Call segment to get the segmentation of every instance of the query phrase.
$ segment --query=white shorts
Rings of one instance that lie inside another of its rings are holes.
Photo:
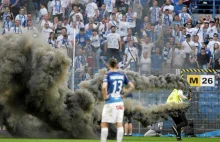
[[[102,122],[113,123],[119,122],[123,122],[124,112],[124,103],[122,102],[117,102],[115,103],[105,104],[103,108],[102,115]]]

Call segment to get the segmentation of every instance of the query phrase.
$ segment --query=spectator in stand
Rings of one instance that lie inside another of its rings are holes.
[[[120,3],[118,7],[118,11],[122,14],[125,15],[127,13],[128,9],[128,5],[126,3],[125,5],[125,0],[120,0]]]
[[[93,52],[94,52],[94,58],[95,56],[94,60],[95,58],[94,64],[95,62],[95,68],[97,69],[99,66],[99,52],[98,51],[100,47],[100,38],[98,33],[96,29],[93,29],[92,32],[92,37],[91,35],[90,40]]]
[[[50,28],[54,27],[53,26],[53,22],[52,24],[49,20],[49,15],[47,14],[46,13],[43,17],[43,19],[41,23],[41,26],[42,28],[45,27],[45,23],[48,23]]]
[[[144,51],[145,53],[145,50],[148,54],[149,58],[151,58],[151,52],[154,45],[150,40],[150,38],[149,37],[145,37],[142,42],[141,45],[142,43],[142,54],[141,54],[142,56]]]
[[[101,9],[99,12],[98,19],[99,22],[100,20],[101,22],[102,18],[106,18],[109,17],[109,13],[106,9],[106,5],[104,4],[102,4]]]
[[[26,16],[25,12],[23,8],[21,9],[20,10],[20,14],[17,15],[15,19],[15,20],[19,20],[20,21],[20,25],[24,27],[28,26],[27,25],[27,14]]]
[[[206,42],[208,41],[207,36],[207,31],[209,27],[209,23],[208,22],[204,22],[203,26],[201,26],[203,33],[203,41]]]
[[[110,32],[107,36],[107,53],[108,59],[113,58],[113,57],[117,59],[119,62],[120,60],[120,53],[122,50],[121,44],[120,43],[121,39],[119,34],[116,33],[116,28],[117,27],[113,26],[111,28],[111,34]]]
[[[64,17],[65,19],[65,6],[62,0],[54,0],[51,2],[50,9],[51,9],[50,12],[50,17],[51,15],[53,20],[54,16],[57,16],[60,21],[61,19],[61,22]]]
[[[150,11],[149,9],[150,15],[150,21],[152,25],[157,25],[158,23],[159,18],[161,13],[160,12],[160,7],[158,7],[158,2],[159,1],[155,0],[153,4],[153,7],[150,7]]]
[[[183,1],[185,0],[178,0],[178,3],[174,3],[174,11],[176,15],[177,15],[182,12],[183,7],[187,5],[183,4]]]
[[[59,21],[55,29],[55,36],[56,38],[61,35],[62,27],[63,29],[62,22],[63,21]]]
[[[32,22],[30,19],[27,23],[27,27],[25,28],[29,33],[33,35],[33,36],[35,39],[38,35],[38,30],[35,26],[34,27]]]
[[[171,0],[166,0],[165,4],[161,7],[161,11],[163,14],[166,10],[167,9],[168,9],[168,13],[171,14],[172,14],[174,10],[174,6],[171,4]]]
[[[63,28],[64,26],[67,30],[68,32],[70,28],[70,26],[68,20],[68,18],[64,18],[62,25]]]
[[[174,20],[171,25],[173,26],[174,25],[179,25],[179,26],[183,25],[182,21],[180,19],[179,15],[175,15],[174,18]]]
[[[86,60],[84,55],[83,54],[83,50],[81,48],[77,47],[75,61],[75,69],[76,67],[74,82],[76,83],[74,84],[79,84],[82,79],[84,69],[86,64]]]
[[[155,75],[158,75],[162,73],[162,68],[163,60],[163,56],[162,56],[160,51],[160,47],[156,47],[155,50],[155,54],[151,55],[151,64],[152,62],[151,67],[151,73]]]
[[[72,21],[72,26],[70,26],[70,27],[67,32],[67,33],[71,39],[72,40],[74,41],[76,36],[79,32],[79,29],[75,26],[77,26],[76,23],[76,21],[74,21],[73,23]],[[75,29],[75,34],[74,32]]]
[[[214,69],[216,69],[220,70],[220,57],[219,59],[218,57],[217,62],[214,67]],[[218,83],[220,81],[219,77],[220,79],[220,74],[217,75],[218,79]],[[219,88],[219,87],[218,86],[218,88]]]
[[[88,38],[86,34],[85,33],[85,29],[84,28],[80,28],[80,33],[76,35],[76,38],[75,39],[78,46],[79,46],[83,49],[84,49],[86,45],[86,41],[89,37]]]
[[[1,34],[6,34],[10,31],[11,27],[15,26],[14,25],[14,24],[11,19],[11,16],[9,15],[8,14],[5,21],[4,19],[3,26],[3,33]]]
[[[126,15],[123,15],[122,17],[122,21],[119,21],[119,28],[118,32],[122,38],[123,37],[124,37],[128,35],[128,30],[130,27],[129,23],[126,21]]]
[[[122,61],[118,63],[118,68],[121,69],[126,70],[130,70],[130,59],[129,61],[126,54],[123,54]]]
[[[140,32],[141,23],[142,15],[143,7],[140,3],[139,5],[139,0],[135,0],[135,1],[132,5],[134,14],[135,13],[137,13],[136,18],[136,24],[135,31],[140,35],[141,30]]]
[[[177,43],[176,46],[175,50],[174,48],[173,59],[173,68],[176,69],[181,69],[185,66],[184,65],[185,60],[190,60],[188,59],[190,58],[186,59],[186,55],[184,50],[184,46],[181,45],[181,43]]]
[[[164,13],[162,15],[162,22],[164,26],[169,27],[173,21],[173,17],[172,14],[169,14],[169,9],[165,9]]]
[[[57,48],[55,36],[54,32],[50,32],[49,37],[47,43],[52,46],[52,47]]]
[[[187,12],[187,6],[183,6],[182,12],[179,13],[179,17],[180,17],[183,24],[187,23],[187,20],[188,18],[191,19],[191,17]]]
[[[197,68],[197,59],[196,48],[197,47],[193,46],[191,52],[189,56],[189,66],[186,68],[190,68],[195,69]],[[186,60],[187,60],[187,59],[186,58]]]
[[[136,30],[135,32],[136,23],[137,13],[133,11],[133,9],[134,8],[130,7],[129,6],[128,11],[126,14],[128,24],[129,22],[129,26],[132,30],[132,33],[135,34]]]
[[[209,60],[208,54],[206,54],[205,49],[206,48],[201,48],[201,50],[199,54],[197,56],[197,68],[200,69],[208,69],[207,64],[208,64],[208,60]]]
[[[216,33],[218,33],[216,28],[215,23],[214,21],[210,21],[210,25],[208,29],[207,30],[207,35],[209,38],[213,38],[213,35]]]
[[[213,53],[214,57],[214,61],[213,59],[214,66],[216,64],[218,64],[218,60],[220,57],[220,48],[219,44],[215,43],[214,46],[214,55]]]
[[[94,0],[89,0],[89,2],[86,6],[86,7],[85,11],[86,9],[87,19],[92,17],[93,18],[94,18],[96,14],[96,10],[98,9],[97,4],[92,1]]]
[[[79,16],[81,22],[82,20],[83,22],[83,16],[81,12],[80,12],[78,7],[75,5],[73,8],[73,9],[69,16],[69,23],[74,22],[72,21],[76,21],[76,16]]]
[[[37,22],[41,21],[42,20],[44,15],[47,14],[48,14],[48,12],[46,8],[46,4],[43,2],[41,2],[40,5],[40,9],[39,14],[37,18]]]
[[[203,48],[204,48],[206,53],[208,56],[207,68],[209,69],[213,67],[213,63],[212,65],[213,61],[213,58],[214,52],[213,55],[209,49],[207,49],[207,43],[203,43]]]
[[[79,11],[83,14],[82,12],[86,9],[85,8],[84,4],[80,3],[79,2],[79,0],[75,0],[71,2],[72,5],[72,9],[74,9],[74,6],[78,7]],[[81,3],[83,1],[81,0],[80,0]]]
[[[163,68],[164,74],[170,73],[171,65],[173,54],[173,49],[172,49],[170,44],[168,41],[166,44],[166,47],[164,47],[163,52],[163,61],[164,59],[163,64]]]
[[[147,51],[144,51],[141,59],[140,60],[140,67],[141,73],[142,75],[146,75],[147,76],[151,74],[151,58],[149,58],[148,53]]]
[[[19,0],[10,0],[10,9],[14,16],[18,15],[19,13],[21,1]]]
[[[132,40],[130,40],[129,43],[128,47],[125,49],[125,53],[127,56],[127,60],[130,61],[130,69],[133,71],[137,71],[137,67],[139,66],[137,66],[139,63],[138,51],[137,50],[134,46],[134,44]]]
[[[114,6],[115,8],[115,4],[116,0],[104,0],[104,5],[105,3],[107,12],[112,13],[113,11]]]
[[[188,24],[187,22],[186,33],[187,34],[189,34],[192,38],[193,36],[193,32],[192,23],[190,21]]]
[[[48,39],[50,35],[51,31],[52,32],[54,31],[49,27],[49,23],[45,23],[45,25],[42,30],[41,33],[43,36],[44,37],[46,38],[44,39]]]
[[[216,32],[213,36],[213,40],[211,42],[210,40],[207,46],[207,47],[211,52],[213,55],[214,51],[214,44],[217,43],[220,47],[220,42],[218,40],[218,35]]]
[[[20,24],[20,20],[15,20],[15,24],[14,27],[11,27],[10,32],[10,33],[21,34],[25,31],[24,30],[22,26]]]

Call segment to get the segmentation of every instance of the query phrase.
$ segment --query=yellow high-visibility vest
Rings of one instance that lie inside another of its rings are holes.
[[[176,89],[175,88],[169,96],[166,102],[166,103],[170,103],[174,102],[177,103],[181,101],[178,94],[178,90]]]

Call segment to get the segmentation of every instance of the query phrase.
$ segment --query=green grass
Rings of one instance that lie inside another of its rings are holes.
[[[100,142],[100,140],[80,140],[70,139],[66,140],[62,139],[25,139],[7,138],[0,138],[0,142]],[[123,142],[174,142],[177,140],[173,137],[140,137],[124,137]],[[185,142],[219,142],[220,140],[220,138],[184,138],[183,136],[182,140]],[[116,142],[116,140],[109,140],[106,142]]]

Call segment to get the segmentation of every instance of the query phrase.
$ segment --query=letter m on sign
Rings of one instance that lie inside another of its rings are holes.
[[[187,75],[187,80],[190,86],[201,86],[201,82],[200,75]]]

